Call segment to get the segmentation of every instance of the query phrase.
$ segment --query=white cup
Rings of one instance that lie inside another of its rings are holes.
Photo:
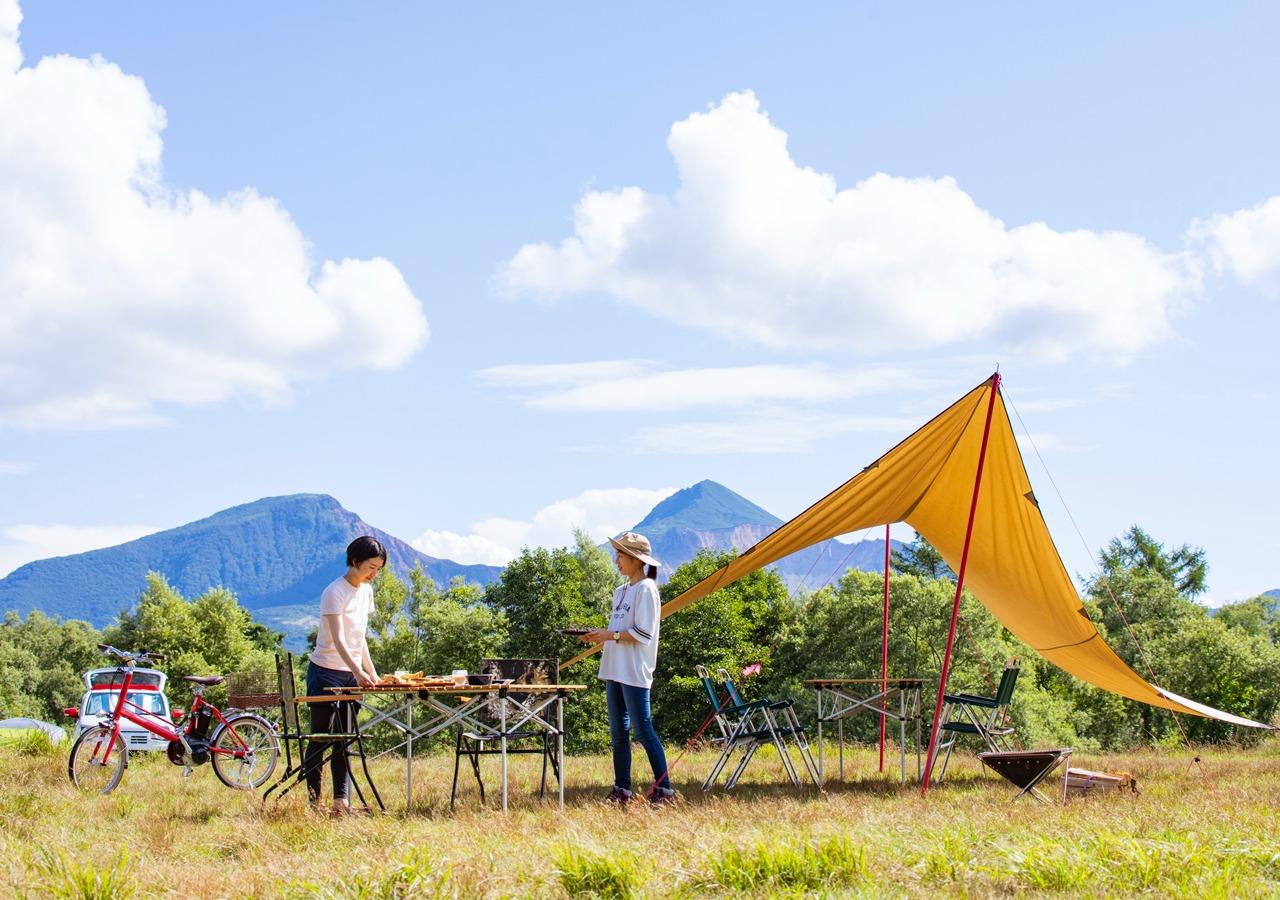
[[[468,672],[464,669],[456,669],[451,672],[453,683],[457,686],[466,686],[468,681]]]

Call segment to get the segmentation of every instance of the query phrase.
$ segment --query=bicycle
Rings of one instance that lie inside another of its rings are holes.
[[[184,777],[190,776],[194,768],[210,761],[217,777],[228,787],[239,790],[256,789],[266,782],[274,770],[281,750],[276,729],[266,718],[241,710],[228,710],[226,715],[203,697],[204,689],[222,683],[224,676],[182,676],[196,687],[183,729],[173,729],[157,715],[127,700],[136,664],[164,660],[163,654],[143,650],[132,654],[101,643],[99,649],[124,663],[116,672],[123,676],[114,710],[109,711],[105,721],[86,730],[73,744],[68,761],[68,774],[71,781],[80,789],[106,794],[119,785],[128,763],[128,750],[120,734],[121,723],[126,720],[170,741],[166,753],[171,763],[184,768]],[[218,723],[210,736],[208,729],[213,719]]]

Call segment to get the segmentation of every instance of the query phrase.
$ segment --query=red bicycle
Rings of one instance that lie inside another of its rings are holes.
[[[181,732],[172,728],[157,715],[127,699],[136,664],[163,660],[162,654],[144,651],[129,653],[101,643],[98,648],[124,663],[115,673],[122,675],[117,702],[103,722],[88,729],[73,743],[68,762],[68,776],[80,789],[107,794],[118,785],[128,764],[128,750],[120,734],[121,723],[126,720],[168,740],[167,757],[175,765],[181,766],[188,777],[195,767],[211,761],[215,774],[228,787],[241,790],[255,789],[265,783],[275,769],[280,750],[276,729],[269,721],[253,713],[229,710],[227,715],[203,698],[204,689],[222,683],[224,676],[186,676],[182,679],[195,685],[194,697]],[[210,735],[211,721],[218,721]]]

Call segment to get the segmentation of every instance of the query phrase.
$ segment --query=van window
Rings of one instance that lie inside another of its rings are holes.
[[[136,706],[151,714],[163,715],[167,712],[163,695],[154,691],[130,691],[127,697],[128,702],[134,706],[129,709],[137,714]],[[114,706],[118,694],[113,692],[92,692],[82,714],[102,716],[107,715]]]

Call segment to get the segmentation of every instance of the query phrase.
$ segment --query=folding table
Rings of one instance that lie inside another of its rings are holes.
[[[844,779],[843,727],[844,719],[859,712],[883,715],[899,722],[900,780],[906,782],[907,721],[915,721],[914,741],[917,759],[917,779],[922,769],[921,744],[921,691],[924,680],[916,678],[889,678],[885,689],[880,678],[855,679],[811,679],[803,682],[817,691],[818,784],[824,783],[824,723],[835,722],[837,726],[839,753],[839,776]]]
[[[407,809],[412,807],[412,770],[413,744],[454,726],[461,726],[498,743],[501,760],[501,791],[503,812],[508,810],[508,735],[534,728],[546,730],[555,737],[556,760],[559,773],[558,799],[560,808],[564,808],[564,701],[569,694],[587,689],[585,685],[547,684],[498,684],[491,686],[463,686],[427,687],[408,685],[380,685],[369,688],[330,688],[336,694],[363,694],[366,698],[359,704],[373,716],[358,726],[362,732],[383,722],[401,733],[403,741],[376,755],[381,756],[405,748]],[[384,709],[371,705],[368,698],[373,695],[391,696],[391,705]],[[426,708],[426,719],[415,725],[413,712],[420,702]]]

